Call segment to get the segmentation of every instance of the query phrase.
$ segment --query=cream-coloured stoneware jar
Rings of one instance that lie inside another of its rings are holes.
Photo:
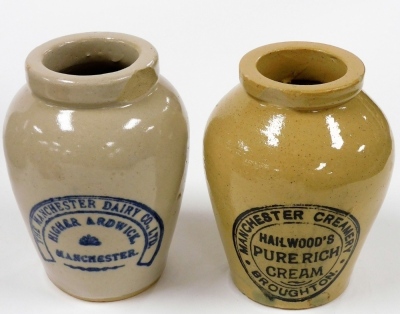
[[[4,148],[13,190],[22,214],[47,273],[52,282],[67,293],[82,299],[96,301],[111,301],[135,295],[155,283],[163,271],[180,206],[184,184],[187,153],[188,131],[186,113],[177,92],[159,73],[157,52],[150,43],[137,37],[116,33],[84,33],[59,38],[48,42],[31,51],[26,61],[27,84],[17,94],[9,109],[4,128]]]
[[[356,56],[344,50],[324,44],[301,42],[289,42],[269,45],[258,48],[245,55],[240,62],[240,84],[231,90],[220,102],[210,117],[204,139],[205,166],[211,199],[219,229],[235,284],[245,295],[257,302],[270,306],[288,309],[301,309],[322,305],[338,297],[345,289],[357,258],[386,193],[394,162],[394,150],[390,128],[382,112],[361,89],[364,73],[364,65]]]

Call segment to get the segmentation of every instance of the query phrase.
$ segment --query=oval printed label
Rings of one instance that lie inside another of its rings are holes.
[[[145,205],[135,201],[119,198],[99,196],[65,196],[46,200],[34,206],[30,213],[30,226],[39,251],[45,261],[61,263],[70,268],[82,271],[104,271],[117,269],[123,267],[128,263],[134,263],[140,266],[150,266],[155,258],[160,248],[163,236],[164,229],[162,220],[156,212]]]
[[[352,215],[341,210],[329,207],[316,205],[275,205],[250,209],[238,216],[233,227],[233,238],[235,249],[242,265],[250,278],[269,299],[278,299],[290,302],[299,302],[315,297],[329,287],[341,273],[351,257],[355,249],[359,238],[360,230],[359,223]]]

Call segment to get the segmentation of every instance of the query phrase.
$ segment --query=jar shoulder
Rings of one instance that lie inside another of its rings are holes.
[[[293,145],[297,144],[302,145],[312,139],[313,144],[320,142],[334,149],[340,149],[345,143],[350,145],[353,142],[376,142],[380,145],[384,142],[391,142],[392,138],[390,128],[384,115],[377,105],[363,92],[348,102],[339,106],[323,110],[307,111],[302,111],[266,103],[249,96],[239,84],[225,96],[216,107],[210,117],[206,130],[206,137],[216,141],[225,141],[228,145],[242,139],[251,142],[256,141],[262,147],[269,147],[276,150],[284,149],[285,144]]]
[[[47,154],[47,158],[53,158],[65,162],[73,159],[85,164],[83,160],[90,150],[95,158],[103,163],[118,161],[122,166],[144,156],[157,155],[160,148],[168,144],[177,147],[177,151],[171,153],[181,153],[186,150],[188,135],[188,129],[187,118],[184,106],[179,96],[170,84],[162,77],[157,85],[150,94],[134,102],[117,104],[94,108],[82,107],[72,107],[46,102],[32,94],[28,87],[24,86],[15,97],[7,114],[4,127],[4,144],[7,156],[10,160],[31,159],[39,158]],[[90,164],[94,161],[85,161]],[[21,164],[26,163],[21,160]]]
[[[113,130],[114,133],[120,131],[124,133],[135,132],[140,132],[149,127],[167,128],[177,120],[187,124],[187,115],[183,104],[178,94],[166,79],[162,78],[150,94],[134,102],[127,103],[109,104],[102,106],[93,107],[89,105],[73,106],[48,102],[35,96],[26,85],[21,88],[10,105],[5,121],[5,136],[11,136],[15,133],[22,133],[30,137],[37,136],[58,136],[62,134],[67,134],[92,131],[99,133]]]
[[[327,175],[338,180],[347,176],[348,172],[354,172],[351,176],[353,180],[369,177],[381,171],[393,158],[393,140],[389,125],[383,114],[376,104],[363,92],[359,93],[355,98],[339,106],[323,110],[309,111],[301,111],[262,102],[246,94],[242,87],[238,85],[225,96],[217,106],[211,116],[205,133],[204,146],[205,154],[210,163],[218,163],[217,159],[221,159],[228,165],[234,164],[243,166],[235,168],[245,172],[262,171],[269,175],[277,173],[290,172],[291,176],[318,175]]]

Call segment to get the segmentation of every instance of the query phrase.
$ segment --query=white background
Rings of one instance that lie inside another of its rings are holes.
[[[21,218],[9,184],[3,153],[0,157],[0,313],[177,313],[282,313],[283,311],[262,306],[248,299],[237,290],[230,279],[228,267],[214,219],[207,191],[202,158],[202,138],[208,116],[222,96],[238,83],[238,62],[245,53],[259,46],[275,42],[294,40],[314,41],[335,45],[351,51],[363,60],[367,68],[364,89],[384,111],[391,125],[395,140],[400,138],[400,106],[398,93],[400,89],[400,1],[333,0],[273,1],[264,0],[228,1],[209,0],[195,1],[162,0],[158,1],[79,0],[51,1],[14,1],[0,0],[0,120],[2,124],[8,106],[16,92],[25,82],[24,63],[26,55],[35,47],[53,38],[74,33],[90,31],[114,31],[132,34],[150,41],[159,51],[161,72],[178,90],[185,103],[189,117],[191,130],[189,167],[184,198],[166,269],[158,284],[136,297],[112,303],[93,303],[77,300],[58,290],[47,278]],[[400,313],[400,217],[399,168],[395,167],[391,185],[386,199],[360,256],[348,288],[342,296],[325,306],[307,311],[311,313]]]

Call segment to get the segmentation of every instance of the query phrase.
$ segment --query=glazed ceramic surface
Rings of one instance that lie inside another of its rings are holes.
[[[185,176],[188,134],[186,114],[182,102],[174,89],[159,73],[157,52],[151,44],[137,37],[115,33],[88,33],[62,37],[44,44],[31,52],[26,62],[28,84],[21,89],[10,106],[4,127],[4,146],[9,174],[18,204],[49,278],[64,291],[79,298],[98,301],[116,300],[137,294],[158,280],[163,270],[180,206]]]
[[[274,307],[297,309],[319,306],[333,300],[345,290],[358,255],[385,196],[393,166],[394,150],[390,128],[382,112],[361,89],[365,67],[356,56],[339,48],[315,43],[290,42],[269,45],[255,49],[244,56],[240,63],[240,84],[231,90],[220,102],[210,117],[204,139],[205,166],[210,195],[220,233],[228,259],[234,282],[243,293],[257,302]]]

